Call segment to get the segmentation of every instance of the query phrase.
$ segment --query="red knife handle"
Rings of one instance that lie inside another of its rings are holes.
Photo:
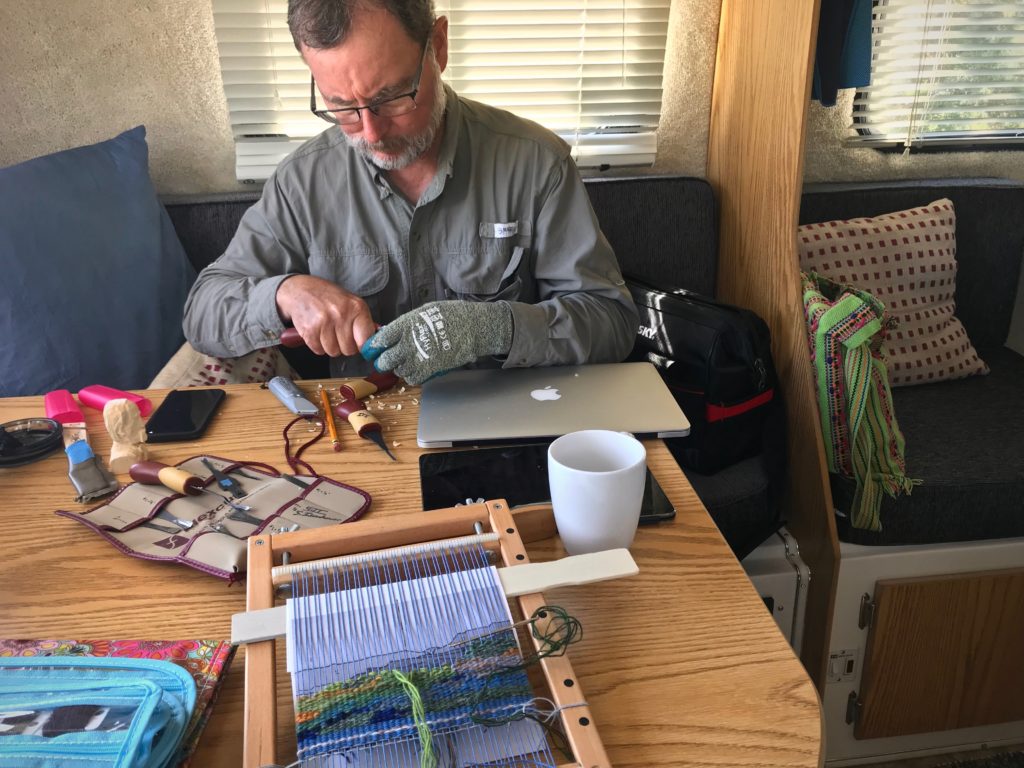
[[[347,400],[358,400],[366,397],[371,394],[389,389],[399,381],[399,377],[391,372],[376,372],[365,377],[339,385],[339,393]]]
[[[285,328],[281,335],[279,340],[281,345],[290,348],[296,348],[305,346],[305,342],[295,327]]]

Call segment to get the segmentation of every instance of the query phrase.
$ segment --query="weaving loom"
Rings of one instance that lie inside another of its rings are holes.
[[[558,609],[546,606],[539,589],[634,574],[637,568],[625,549],[570,558],[551,563],[529,564],[519,527],[540,521],[541,537],[554,533],[549,509],[536,508],[512,513],[499,501],[249,539],[247,612],[233,617],[233,641],[247,642],[244,765],[249,768],[276,764],[276,673],[273,638],[285,633],[296,716],[297,764],[304,767],[377,766],[420,768],[424,766],[606,766],[610,765],[567,656],[551,655],[545,632],[557,633],[568,624],[556,624]],[[540,722],[557,713],[572,759],[557,757]],[[540,711],[523,659],[538,662],[547,680],[547,712]],[[517,629],[526,624],[535,650],[520,647]],[[288,585],[291,596],[286,605],[274,607],[276,590]],[[508,602],[512,596],[522,617],[513,617]],[[498,554],[505,568],[495,568],[488,560]]]

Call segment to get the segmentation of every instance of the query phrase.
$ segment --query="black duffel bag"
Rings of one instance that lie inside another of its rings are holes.
[[[764,321],[756,313],[678,288],[658,288],[627,275],[626,282],[641,316],[638,334],[629,359],[647,361],[655,365],[691,423],[690,435],[665,441],[679,464],[707,476],[743,459],[768,451],[771,459],[780,460],[784,450],[776,376],[772,360],[770,332]]]

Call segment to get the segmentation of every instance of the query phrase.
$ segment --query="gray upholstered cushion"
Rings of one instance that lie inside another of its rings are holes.
[[[884,499],[881,511],[882,531],[875,533],[851,528],[846,518],[838,519],[840,539],[861,544],[922,544],[1024,536],[1024,358],[1003,346],[978,349],[991,368],[989,376],[897,389],[893,391],[895,412],[906,440],[907,475],[924,481],[908,496]],[[833,477],[834,502],[840,511],[848,510],[853,491],[853,482]]]
[[[763,542],[782,525],[778,512],[779,508],[777,497],[762,456],[754,456],[727,467],[712,475],[702,475],[684,468],[687,478],[736,556],[740,560]]]
[[[622,271],[658,286],[680,287],[713,297],[716,291],[718,243],[718,224],[717,207],[711,186],[706,180],[674,176],[610,179],[587,179],[586,186],[601,227],[618,257]]]

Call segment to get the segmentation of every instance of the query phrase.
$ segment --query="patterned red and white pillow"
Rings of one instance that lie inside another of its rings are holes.
[[[980,359],[960,321],[953,315],[956,269],[955,210],[950,199],[942,199],[920,207],[873,217],[801,225],[797,234],[801,270],[813,270],[837,282],[848,284],[871,293],[886,306],[886,315],[897,322],[884,341],[891,386],[927,383],[989,373],[988,366]]]

